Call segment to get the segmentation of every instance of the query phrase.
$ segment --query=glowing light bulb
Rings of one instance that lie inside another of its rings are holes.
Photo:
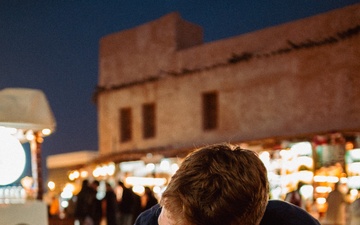
[[[0,129],[0,172],[1,170],[0,177],[0,185],[5,185],[10,184],[16,181],[22,174],[25,167],[26,162],[26,158],[24,150],[18,139],[11,135],[3,129]]]

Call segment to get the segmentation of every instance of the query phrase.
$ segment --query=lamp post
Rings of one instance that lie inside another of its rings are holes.
[[[56,124],[53,114],[46,98],[43,92],[35,89],[21,88],[7,88],[0,91],[0,100],[1,104],[0,111],[0,127],[15,128],[23,134],[21,137],[23,142],[30,142],[32,167],[32,173],[34,184],[34,188],[36,191],[36,200],[42,200],[44,191],[43,182],[41,160],[41,149],[43,141],[43,136],[49,135],[55,130]],[[32,138],[26,137],[25,132],[31,134]]]
[[[33,146],[31,147],[32,163],[33,167],[32,170],[32,174],[34,178],[35,182],[34,184],[35,188],[37,191],[36,195],[36,199],[41,200],[43,199],[43,192],[44,194],[43,187],[42,169],[41,160],[41,148],[43,140],[43,138],[41,134],[38,130],[35,134],[33,142],[34,142]]]

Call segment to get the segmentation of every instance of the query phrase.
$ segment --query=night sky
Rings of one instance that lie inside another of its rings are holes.
[[[56,132],[45,138],[42,148],[42,156],[44,164],[48,155],[85,150],[98,150],[96,105],[91,101],[98,79],[98,50],[100,38],[108,34],[132,28],[158,18],[168,13],[178,11],[185,20],[201,25],[204,30],[204,41],[209,42],[257,30],[310,16],[357,3],[360,0],[297,0],[293,1],[285,0],[270,1],[220,0],[90,0],[0,0],[0,89],[12,87],[19,87],[40,89],[44,92],[54,113],[57,124]]]

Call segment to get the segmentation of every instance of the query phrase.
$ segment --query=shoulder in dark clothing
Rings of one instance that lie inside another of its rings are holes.
[[[260,225],[316,225],[320,225],[320,223],[308,213],[299,207],[295,206],[283,201],[275,200],[270,200],[268,204],[264,215]],[[157,220],[159,215],[161,211],[161,207],[158,204],[140,214],[135,223],[135,225],[158,225]]]
[[[161,211],[161,208],[159,204],[156,204],[156,205],[145,211],[140,214],[136,220],[134,225],[158,225],[158,223],[157,221]]]
[[[283,201],[277,200],[269,200],[265,213],[260,224],[261,225],[272,225],[276,224],[277,225],[320,225],[320,223],[313,217],[311,215],[301,208]]]

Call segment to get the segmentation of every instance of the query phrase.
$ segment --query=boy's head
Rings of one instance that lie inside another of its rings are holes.
[[[265,167],[255,152],[248,150],[241,149],[237,146],[233,146],[229,144],[220,144],[205,147],[197,150],[187,156],[176,173],[172,178],[162,197],[161,204],[164,207],[158,220],[160,225],[233,225],[237,224],[258,225],[264,213],[267,204],[269,187],[267,176],[267,172]]]

